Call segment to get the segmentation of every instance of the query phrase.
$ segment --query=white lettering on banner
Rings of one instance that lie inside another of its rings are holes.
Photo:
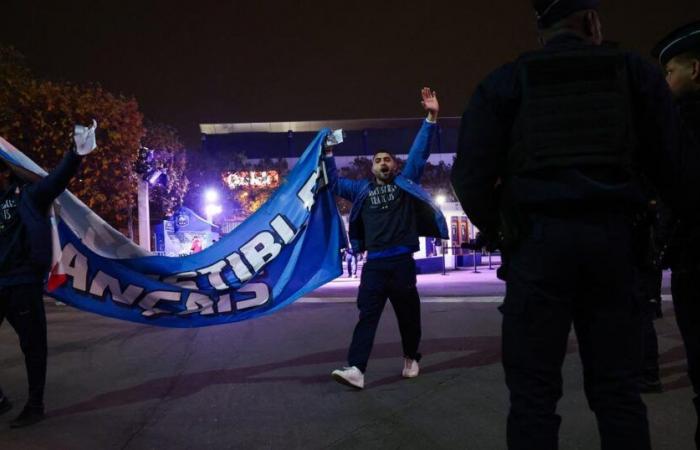
[[[253,277],[253,275],[243,261],[241,257],[238,253],[233,253],[227,257],[227,259],[233,270],[234,274],[241,282],[245,282]]]
[[[164,313],[167,312],[154,307],[158,302],[162,301],[179,302],[181,296],[180,292],[168,291],[154,291],[146,294],[142,300],[140,301],[138,305],[145,310],[141,315],[150,316],[156,314]]]
[[[62,261],[68,275],[73,278],[73,290],[86,292],[103,300],[108,290],[113,301],[129,306],[137,306],[143,309],[142,316],[150,318],[163,315],[172,315],[172,312],[155,306],[161,301],[180,302],[183,294],[177,291],[151,291],[143,295],[146,288],[130,284],[123,289],[118,279],[102,271],[98,271],[87,290],[88,259],[69,243],[63,248]],[[187,311],[180,314],[197,313],[208,316],[242,311],[267,304],[271,299],[271,289],[266,283],[249,283],[234,292],[221,295],[216,302],[211,296],[197,292],[190,292],[185,303]],[[274,236],[268,232],[262,232],[250,243],[252,259],[256,261],[264,261],[277,255],[273,253],[283,247],[274,241]],[[276,227],[281,230],[283,235],[289,238],[290,226],[285,231],[283,225],[277,223]],[[224,265],[220,263],[210,267],[212,273]],[[195,273],[183,273],[179,275],[191,276]],[[270,251],[270,247],[277,250]],[[142,296],[141,300],[137,301]]]
[[[77,251],[77,250],[73,245],[69,243],[64,248],[61,255],[61,263],[65,269],[65,273],[73,278],[73,288],[80,291],[86,291],[87,287],[87,275],[88,271],[87,258]]]
[[[283,246],[293,242],[297,232],[287,219],[279,213],[270,223],[271,231],[262,231],[241,246],[237,251],[233,252],[225,258],[208,267],[198,269],[196,273],[203,275],[208,275],[209,282],[213,288],[219,291],[226,290],[231,287],[221,273],[226,267],[230,266],[236,278],[242,283],[248,281],[265,265],[278,256]],[[206,288],[206,286],[198,286],[193,280],[192,285],[182,286],[191,289]],[[179,278],[185,275],[190,277],[193,273],[183,273],[175,276]]]
[[[285,216],[278,213],[269,224],[273,231],[262,231],[225,258],[208,267],[198,269],[197,273],[208,276],[209,282],[213,288],[219,291],[226,290],[231,287],[221,273],[229,265],[236,277],[242,284],[251,279],[260,269],[273,260],[280,254],[283,246],[293,242],[297,232]],[[297,194],[305,210],[310,211],[315,201],[314,189],[319,175],[318,167],[309,177]]]
[[[285,244],[289,244],[293,240],[295,236],[295,232],[290,224],[286,220],[282,215],[277,215],[270,224],[273,229],[282,239]]]
[[[297,195],[302,202],[304,207],[309,212],[315,201],[313,189],[314,189],[319,173],[318,169],[311,174],[311,175]]]
[[[195,279],[197,275],[197,272],[185,272],[164,278],[162,281],[167,284],[175,285],[182,288],[187,289],[198,289]]]
[[[217,290],[223,290],[228,289],[229,286],[226,284],[221,275],[221,271],[226,267],[226,261],[218,261],[218,262],[208,267],[198,270],[199,273],[203,275],[209,275],[208,279],[213,288]]]
[[[187,297],[186,307],[188,311],[199,311],[201,315],[211,315],[215,313],[213,307],[214,303],[210,297],[199,293],[194,292],[189,294],[188,299]]]
[[[175,288],[194,290],[209,286],[198,286],[198,277],[206,276],[209,283],[217,292],[231,289],[231,276],[224,277],[222,273],[230,267],[234,275],[243,286],[236,291],[221,295],[173,290],[159,290],[148,292],[146,287],[130,284],[124,285],[124,280],[100,270],[88,284],[88,258],[77,250],[72,243],[66,244],[61,255],[61,262],[66,274],[72,278],[72,289],[84,292],[103,300],[108,291],[113,301],[124,305],[141,308],[143,317],[153,317],[164,314],[171,315],[175,312],[156,307],[161,302],[180,302],[186,297],[184,314],[195,313],[206,315],[233,313],[265,305],[271,301],[271,288],[265,283],[247,283],[264,267],[279,256],[285,246],[291,244],[299,232],[288,218],[278,213],[261,231],[223,259],[197,270],[164,276],[142,273],[143,278],[158,280]],[[315,186],[320,173],[317,167],[296,194],[306,211],[310,211],[315,202]],[[101,229],[104,225],[100,223],[90,223],[84,242],[95,244],[116,243],[110,234]]]
[[[270,300],[270,289],[265,283],[252,283],[243,287],[236,292],[241,293],[254,293],[256,297],[236,302],[236,309],[239,311],[263,305]]]
[[[258,272],[268,261],[273,259],[280,253],[282,246],[276,242],[273,234],[267,231],[264,231],[256,235],[256,236],[241,247],[241,252],[243,256],[251,266],[254,272]]]
[[[119,282],[116,278],[112,277],[101,271],[99,271],[92,281],[89,293],[96,296],[103,298],[106,290],[109,290],[113,301],[125,304],[130,306],[134,304],[139,295],[144,291],[144,288],[138,286],[130,285],[123,291],[122,290]]]

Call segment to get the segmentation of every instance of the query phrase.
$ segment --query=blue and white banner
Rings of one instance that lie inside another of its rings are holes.
[[[55,261],[49,281],[52,296],[77,308],[107,316],[137,322],[170,327],[196,327],[241,321],[276,311],[341,274],[340,249],[345,246],[345,232],[331,192],[323,186],[324,177],[320,162],[323,141],[329,130],[322,130],[311,143],[281,186],[261,208],[233,231],[202,252],[182,257],[149,256],[106,223],[68,191],[57,199]],[[0,156],[9,162],[40,175],[46,174],[38,166],[4,140],[0,139]]]

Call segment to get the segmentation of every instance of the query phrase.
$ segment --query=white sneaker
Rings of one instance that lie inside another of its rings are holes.
[[[416,378],[419,374],[419,365],[417,361],[409,358],[404,358],[404,365],[402,375],[405,378]]]
[[[341,369],[334,370],[332,373],[333,378],[338,382],[358,389],[363,389],[364,385],[364,374],[355,366],[350,367],[345,367]]]

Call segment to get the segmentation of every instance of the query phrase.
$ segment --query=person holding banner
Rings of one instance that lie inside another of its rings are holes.
[[[76,126],[74,136],[75,148],[67,153],[57,168],[47,176],[40,179],[6,160],[0,158],[0,324],[6,318],[19,337],[21,350],[24,354],[28,380],[29,394],[26,405],[22,411],[10,424],[13,429],[34,424],[44,418],[43,398],[46,376],[47,354],[47,341],[46,318],[43,304],[44,282],[51,263],[52,255],[50,210],[53,202],[65,189],[78,168],[82,157],[96,149],[95,131],[96,121],[89,127]],[[8,412],[12,407],[10,400],[0,391],[0,415]]]
[[[406,378],[416,377],[419,373],[420,354],[418,350],[421,335],[420,300],[416,286],[416,267],[412,254],[419,249],[419,236],[448,237],[447,225],[439,208],[432,203],[431,198],[418,184],[430,153],[430,142],[436,128],[439,106],[435,92],[428,88],[422,88],[422,104],[428,115],[415,139],[402,172],[398,173],[397,161],[391,153],[381,149],[374,154],[372,169],[373,180],[355,180],[339,178],[331,150],[327,149],[325,163],[330,186],[337,195],[352,202],[349,227],[349,235],[353,253],[367,251],[367,258],[362,272],[357,301],[360,313],[348,355],[348,366],[332,372],[333,378],[340,383],[359,389],[364,388],[364,376],[380,317],[387,299],[391,301],[397,317],[403,346],[404,362],[402,375]]]

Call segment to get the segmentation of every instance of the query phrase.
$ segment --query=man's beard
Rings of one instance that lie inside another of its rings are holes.
[[[389,170],[390,171],[383,171],[385,172],[380,171],[375,174],[375,177],[379,180],[386,182],[391,181],[394,177],[394,176],[393,172]]]

